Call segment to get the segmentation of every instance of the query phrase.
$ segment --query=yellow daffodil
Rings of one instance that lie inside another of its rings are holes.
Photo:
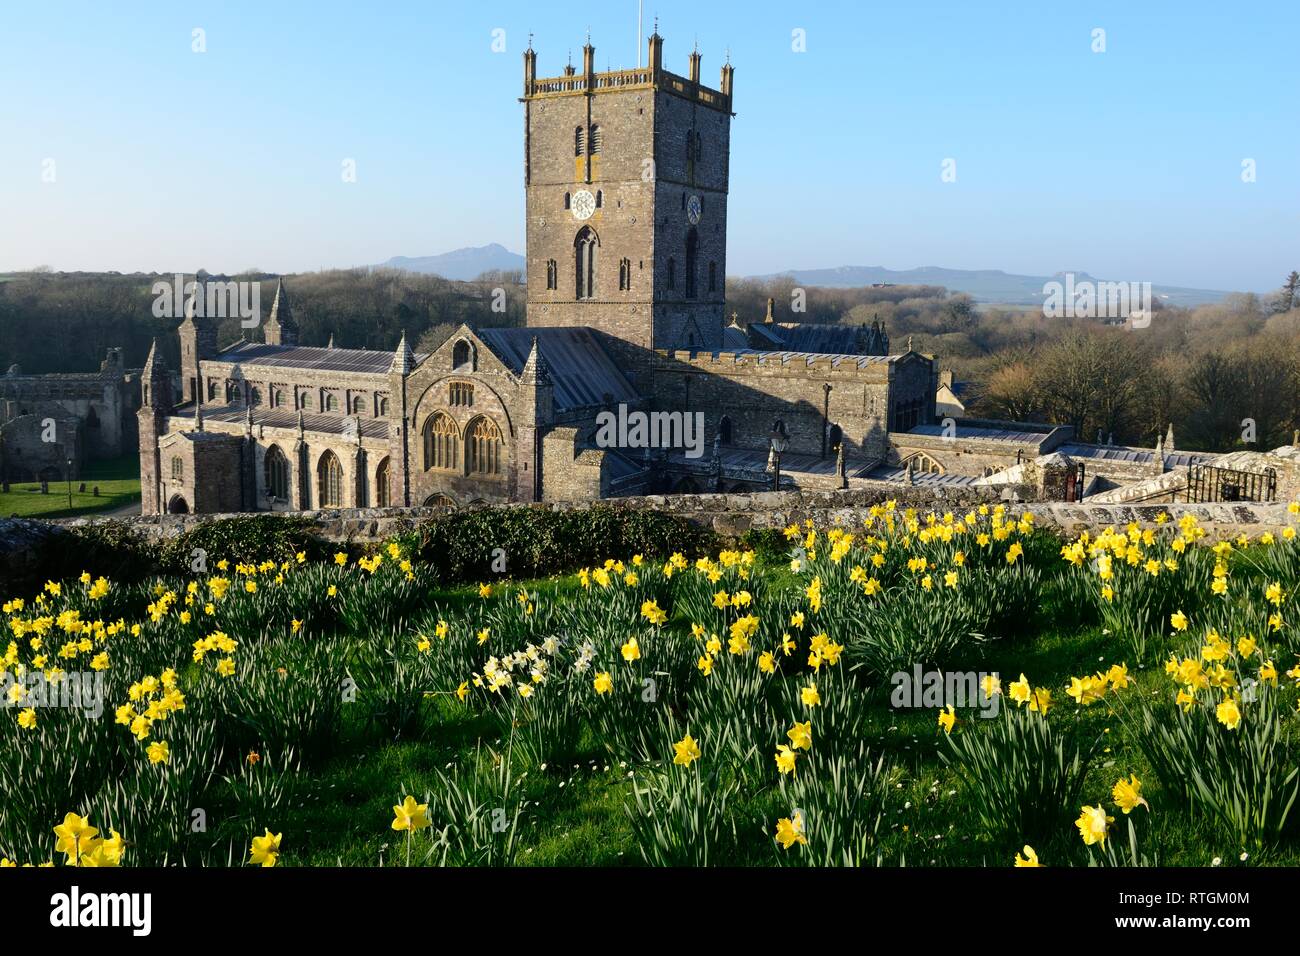
[[[787,745],[782,744],[777,747],[775,758],[778,769],[781,774],[793,773],[795,769],[797,755],[796,751]]]
[[[953,705],[948,705],[945,709],[941,710],[938,717],[938,726],[950,735],[956,722],[955,709]]]
[[[791,818],[782,818],[778,820],[776,830],[776,840],[786,851],[796,844],[807,844],[807,839],[803,831],[803,819],[799,813],[794,813]]]
[[[263,836],[253,838],[250,853],[250,863],[259,865],[265,868],[274,867],[280,854],[282,834],[273,834],[267,828]]]
[[[1022,851],[1023,855],[1017,854],[1014,865],[1018,868],[1025,867],[1041,867],[1036,851],[1030,845],[1026,844]]]
[[[1109,826],[1114,822],[1114,818],[1106,815],[1104,808],[1100,806],[1084,806],[1080,816],[1075,824],[1079,831],[1084,843],[1090,846],[1097,843],[1104,844],[1108,834]]]
[[[810,750],[812,745],[812,728],[811,721],[800,723],[796,721],[791,729],[787,731],[787,736],[793,747],[797,749]]]
[[[395,831],[416,831],[430,826],[430,822],[427,816],[428,804],[419,804],[412,795],[407,795],[402,803],[393,806],[394,818],[391,822],[391,828]]]
[[[674,756],[673,761],[674,765],[688,766],[694,761],[701,758],[701,753],[697,743],[690,734],[686,734],[682,740],[674,744]]]
[[[1127,816],[1136,806],[1140,805],[1149,809],[1149,804],[1141,795],[1141,783],[1135,775],[1131,775],[1127,780],[1122,778],[1113,786],[1112,795],[1114,801]]]
[[[1235,699],[1230,697],[1221,702],[1216,708],[1216,717],[1218,721],[1230,730],[1236,730],[1241,720],[1241,713]]]

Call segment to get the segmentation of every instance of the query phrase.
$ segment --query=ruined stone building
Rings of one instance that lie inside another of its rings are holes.
[[[79,476],[84,461],[122,457],[138,450],[136,412],[140,405],[139,370],[125,370],[120,348],[109,349],[98,372],[25,375],[18,366],[11,366],[0,379],[0,477],[5,481],[37,481]]]
[[[770,489],[780,473],[782,487],[835,488],[868,481],[907,483],[982,481],[1064,444],[1069,430],[962,421],[955,438],[935,416],[937,369],[933,356],[892,348],[886,329],[776,322],[772,310],[744,326],[723,314],[734,68],[725,64],[716,89],[703,83],[700,53],[691,53],[684,76],[667,70],[658,32],[648,40],[648,64],[633,70],[596,72],[594,47],[583,48],[582,64],[549,79],[538,75],[536,52],[524,52],[522,93],[527,234],[525,328],[460,328],[432,354],[416,354],[403,337],[392,352],[300,345],[288,290],[280,283],[260,341],[218,347],[215,322],[204,315],[202,288],[194,290],[181,329],[180,395],[155,347],[142,374],[139,419],[143,509],[146,514],[590,499],[636,493]]]

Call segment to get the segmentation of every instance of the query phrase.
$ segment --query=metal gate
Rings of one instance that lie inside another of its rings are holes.
[[[1250,472],[1216,467],[1212,465],[1193,465],[1189,469],[1186,497],[1187,503],[1224,502],[1240,501],[1247,502],[1271,502],[1276,500],[1277,481],[1276,470],[1269,468],[1262,472]]]
[[[1083,500],[1085,484],[1085,467],[1083,462],[1076,462],[1069,470],[1066,475],[1064,499],[1067,502],[1079,502]]]

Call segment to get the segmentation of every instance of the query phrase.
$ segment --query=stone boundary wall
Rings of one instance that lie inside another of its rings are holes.
[[[777,529],[811,518],[817,526],[859,527],[871,506],[888,500],[923,511],[962,513],[972,506],[997,503],[996,491],[978,488],[892,488],[815,492],[778,492],[629,497],[587,502],[497,505],[484,507],[579,511],[599,506],[628,511],[651,509],[700,523],[725,536],[737,536],[751,529]],[[1284,504],[1225,503],[1213,504],[1096,505],[1045,502],[1009,505],[1012,512],[1032,511],[1039,526],[1072,538],[1083,530],[1095,533],[1107,527],[1123,527],[1132,522],[1153,527],[1160,512],[1168,512],[1173,520],[1190,513],[1205,527],[1212,539],[1232,538],[1244,532],[1253,537],[1268,531],[1278,532],[1297,523]],[[297,514],[313,522],[316,534],[326,541],[361,545],[379,542],[450,512],[445,508],[370,508],[291,513],[261,511],[259,515]],[[201,524],[239,515],[190,515],[176,515],[65,519],[49,522],[26,521],[22,524],[76,528],[116,521],[148,541],[165,541]],[[0,546],[10,532],[4,526],[18,523],[0,520]]]

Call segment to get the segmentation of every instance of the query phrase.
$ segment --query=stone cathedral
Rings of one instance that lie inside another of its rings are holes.
[[[459,330],[432,354],[416,354],[403,337],[392,352],[301,345],[288,288],[279,284],[260,342],[242,341],[220,349],[204,289],[196,285],[179,328],[182,366],[176,376],[153,348],[141,374],[140,443],[143,513],[222,512],[590,499],[631,494],[767,489],[780,477],[782,488],[836,488],[864,478],[912,481],[913,470],[937,475],[946,470],[926,448],[934,437],[937,372],[933,357],[908,350],[892,353],[884,328],[775,322],[772,309],[743,326],[725,316],[727,214],[734,69],[725,64],[716,89],[703,83],[700,53],[690,53],[685,75],[667,70],[658,32],[648,38],[648,64],[633,70],[596,72],[593,46],[559,76],[539,77],[533,49],[523,55],[524,181],[527,220],[526,327]],[[695,448],[629,435],[611,441],[598,424],[613,413],[654,423],[689,417],[700,424]]]

